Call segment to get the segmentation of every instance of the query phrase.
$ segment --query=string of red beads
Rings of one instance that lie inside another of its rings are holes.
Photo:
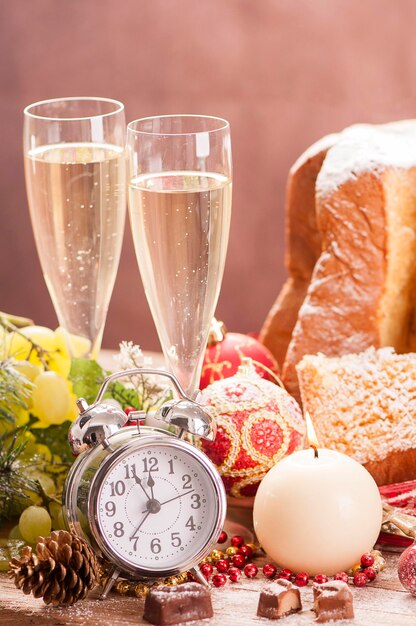
[[[243,536],[235,535],[230,538],[230,545],[225,551],[215,550],[200,564],[200,572],[216,587],[221,587],[225,585],[228,579],[234,583],[239,581],[243,573],[249,579],[257,577],[258,567],[250,561],[256,549],[253,545],[245,544]],[[374,579],[384,566],[384,561],[378,551],[363,554],[359,563],[352,568],[352,581],[355,586],[362,587]],[[309,574],[305,572],[295,573],[286,568],[278,571],[275,565],[267,562],[262,569],[263,574],[267,579],[280,578],[293,581],[299,587],[308,585],[310,578]],[[330,580],[326,574],[317,574],[313,579],[314,583],[321,584]],[[333,576],[334,580],[340,580],[348,583],[350,578],[346,572],[339,572]],[[218,540],[219,545],[227,542],[228,536],[226,532],[222,531]],[[214,565],[217,571],[214,574]]]

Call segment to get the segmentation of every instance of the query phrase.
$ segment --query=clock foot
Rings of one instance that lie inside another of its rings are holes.
[[[198,565],[189,570],[192,575],[203,585],[209,587],[209,584],[207,580],[200,570]]]
[[[121,570],[117,568],[114,568],[104,587],[102,592],[99,597],[102,600],[106,599],[108,594],[116,581],[118,578]]]

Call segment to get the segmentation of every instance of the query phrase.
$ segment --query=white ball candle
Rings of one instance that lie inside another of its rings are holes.
[[[378,488],[372,477],[362,465],[344,454],[329,449],[318,449],[317,456],[312,448],[296,452],[285,458],[269,471],[261,483],[256,495],[253,514],[255,531],[261,545],[268,555],[281,566],[296,572],[304,571],[312,575],[319,573],[331,575],[349,568],[360,559],[361,555],[373,548],[378,536],[382,521],[382,505]]]

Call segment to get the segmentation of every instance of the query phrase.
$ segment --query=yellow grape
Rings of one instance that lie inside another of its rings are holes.
[[[20,532],[19,526],[18,524],[14,526],[9,533],[9,539],[18,540],[22,540],[23,538]]]
[[[58,327],[55,331],[55,334],[57,338],[57,345],[61,347],[69,350],[73,357],[78,358],[84,357],[88,354],[91,347],[91,342],[88,338],[77,335],[72,334],[65,331],[62,327]]]
[[[32,363],[43,368],[44,363],[38,354],[36,350],[32,350],[32,345],[29,340],[40,346],[47,351],[44,358],[48,368],[58,373],[66,378],[70,370],[71,360],[69,352],[67,347],[60,337],[56,335],[54,331],[46,327],[38,326],[27,326],[18,332],[10,333],[8,340],[8,347],[9,355],[14,357],[18,360],[27,360]]]
[[[19,529],[22,536],[28,543],[35,543],[40,535],[44,537],[49,535],[52,523],[51,518],[48,512],[45,508],[37,506],[28,506],[22,513],[19,519]]]
[[[33,382],[42,371],[40,367],[34,363],[29,361],[24,360],[22,361],[16,361],[13,366],[20,374],[24,376],[32,382]]]
[[[60,424],[71,418],[72,404],[72,397],[66,380],[53,371],[44,371],[35,379],[35,386],[32,396],[33,404],[32,411],[33,415],[39,419],[41,423],[52,424]]]
[[[32,480],[38,481],[46,494],[50,496],[55,494],[56,490],[56,486],[52,478],[48,475],[43,472],[39,469],[35,467],[31,467],[27,468],[26,473]]]

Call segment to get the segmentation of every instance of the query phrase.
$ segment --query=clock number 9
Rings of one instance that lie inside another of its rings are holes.
[[[105,509],[107,517],[112,517],[115,515],[116,511],[116,506],[114,502],[112,501],[107,501],[105,505]]]
[[[151,541],[150,546],[151,550],[153,554],[158,554],[160,553],[162,548],[161,549],[160,539],[156,538],[155,538]]]

